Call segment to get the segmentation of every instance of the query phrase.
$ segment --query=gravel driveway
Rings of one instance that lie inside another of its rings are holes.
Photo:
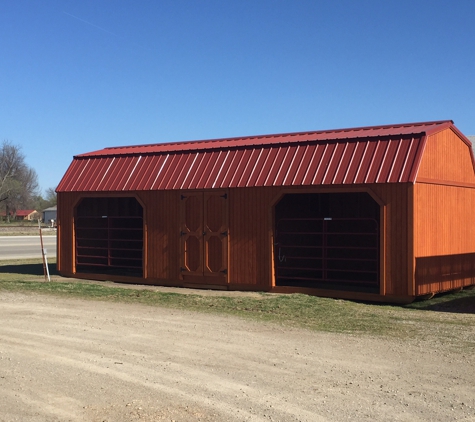
[[[453,421],[458,420],[475,421],[475,360],[473,352],[441,344],[435,338],[428,341],[386,339],[321,333],[245,321],[237,318],[203,314],[132,304],[122,304],[7,293],[0,294],[0,421],[273,421]]]

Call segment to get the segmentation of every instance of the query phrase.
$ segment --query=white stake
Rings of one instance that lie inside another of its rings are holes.
[[[46,279],[51,282],[50,277],[49,270],[47,260],[47,255],[46,257],[47,252],[45,248],[43,246],[43,242],[41,224],[40,219],[38,219],[39,227],[40,241],[41,245],[42,257],[44,271],[45,279]]]

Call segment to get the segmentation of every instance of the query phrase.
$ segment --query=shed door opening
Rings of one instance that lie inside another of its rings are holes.
[[[228,258],[227,254],[228,232],[228,198],[226,190],[209,192],[186,193],[181,195],[181,214],[182,222],[180,235],[181,237],[182,259],[181,273],[184,280],[192,283],[211,284],[227,284],[227,264]]]
[[[76,255],[76,272],[83,273],[110,274],[143,277],[143,208],[135,198],[127,197],[119,198],[84,198],[76,208],[75,229]]]
[[[275,277],[276,286],[306,287],[333,290],[343,290],[374,293],[379,293],[379,222],[380,218],[379,205],[366,193],[324,193],[320,194],[286,194],[275,207],[275,243],[274,247]]]

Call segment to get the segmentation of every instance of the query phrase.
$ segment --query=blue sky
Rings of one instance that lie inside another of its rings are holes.
[[[2,0],[0,5],[0,141],[7,140],[21,147],[28,164],[37,171],[41,188],[56,187],[74,155],[111,146],[177,141],[450,119],[466,135],[475,135],[475,0],[357,0],[324,1],[234,0],[80,0]]]

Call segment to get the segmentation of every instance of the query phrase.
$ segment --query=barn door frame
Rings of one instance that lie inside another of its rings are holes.
[[[269,261],[270,265],[270,271],[271,275],[270,284],[273,291],[288,291],[286,287],[280,287],[276,285],[276,264],[275,259],[276,255],[275,232],[276,222],[275,207],[285,195],[289,194],[308,193],[316,194],[327,193],[340,193],[363,192],[367,193],[379,206],[379,282],[380,288],[379,295],[383,296],[386,295],[387,285],[387,279],[386,275],[387,265],[387,204],[379,195],[376,191],[368,187],[357,187],[351,190],[332,187],[321,189],[310,188],[292,189],[287,188],[283,189],[275,196],[271,202],[269,210],[269,218],[271,222],[269,239],[271,250],[271,256]]]
[[[148,264],[147,255],[148,245],[147,232],[148,228],[147,217],[147,206],[137,194],[129,193],[123,193],[108,195],[101,193],[89,193],[86,195],[80,195],[76,197],[72,204],[73,214],[71,229],[72,242],[71,255],[71,266],[72,274],[78,274],[82,272],[78,270],[78,253],[79,245],[78,228],[80,228],[79,220],[82,218],[78,216],[78,208],[81,204],[83,200],[109,201],[114,199],[129,198],[135,199],[142,209],[142,213],[140,219],[142,222],[142,227],[133,227],[131,231],[141,230],[142,234],[141,240],[142,244],[141,248],[142,252],[141,275],[114,275],[115,279],[128,279],[131,277],[137,277],[145,279],[148,277]],[[127,233],[130,228],[124,227],[116,227],[110,228],[109,223],[110,219],[124,219],[128,216],[117,216],[113,217],[105,216],[101,212],[100,219],[108,222],[107,229],[109,231],[107,239],[107,249],[108,263],[107,267],[110,267],[110,255],[112,250],[116,252],[122,248],[116,246],[112,247],[110,243],[111,239],[109,237],[111,230]],[[100,238],[99,230],[97,230],[98,234],[92,236],[89,240],[95,241],[93,246],[88,247],[92,250],[101,248],[101,241],[104,242],[105,238]],[[97,272],[87,274],[94,274],[103,277],[104,273],[98,270]],[[121,263],[115,266],[128,267]],[[139,248],[134,247],[133,250],[138,253]],[[124,241],[130,241],[127,235]],[[89,216],[94,219],[100,216]],[[123,263],[127,263],[127,258],[125,258]],[[115,239],[116,244],[120,239]],[[114,260],[118,262],[118,256]],[[137,237],[136,242],[140,241]],[[107,228],[104,225],[103,229]]]
[[[185,282],[193,284],[216,285],[228,285],[228,253],[229,221],[228,190],[221,190],[184,192],[180,193],[180,271],[181,277]]]

